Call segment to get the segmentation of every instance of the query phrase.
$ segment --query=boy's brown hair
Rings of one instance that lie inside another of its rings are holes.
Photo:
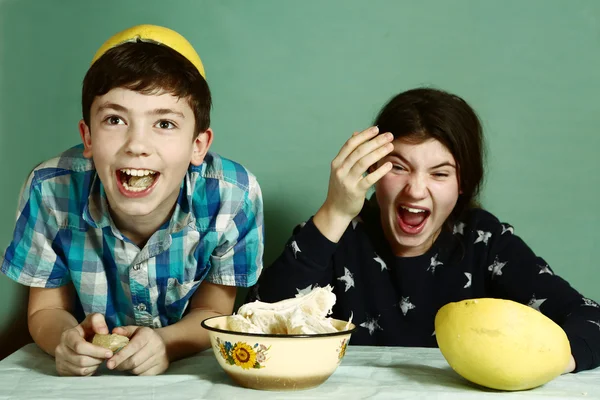
[[[83,80],[82,97],[82,111],[84,122],[90,127],[90,118],[91,106],[96,96],[101,96],[118,87],[129,89],[144,94],[157,94],[166,92],[182,99],[187,100],[194,113],[196,136],[210,127],[210,112],[212,105],[211,93],[206,81],[197,68],[184,56],[167,46],[155,43],[140,41],[124,43],[110,49],[94,62],[87,72]]]

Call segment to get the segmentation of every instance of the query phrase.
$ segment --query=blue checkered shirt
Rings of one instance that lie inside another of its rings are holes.
[[[255,177],[241,165],[209,152],[201,166],[190,166],[182,183],[178,200],[170,220],[150,237],[145,246],[141,249],[122,235],[112,221],[104,189],[91,161],[82,156],[82,146],[76,146],[35,168],[23,189],[13,239],[4,254],[1,270],[10,278],[24,285],[35,287],[56,288],[72,282],[78,294],[78,306],[81,316],[96,312],[104,314],[109,328],[126,325],[161,327],[180,321],[191,297],[202,281],[223,285],[246,287],[255,284],[262,269],[264,238],[262,193]]]

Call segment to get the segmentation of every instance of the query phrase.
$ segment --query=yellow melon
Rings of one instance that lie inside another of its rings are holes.
[[[131,27],[117,33],[108,39],[97,51],[92,60],[91,65],[108,50],[123,43],[139,40],[157,43],[170,47],[184,56],[195,66],[203,77],[206,78],[205,71],[201,59],[191,44],[181,35],[177,32],[168,28],[156,25],[143,24]]]
[[[440,309],[435,318],[435,329],[438,345],[443,355],[452,368],[467,380],[490,388],[509,391],[530,389],[545,384],[563,373],[571,359],[571,351],[568,339],[561,327],[537,310],[513,301],[488,298],[482,298],[450,303]]]

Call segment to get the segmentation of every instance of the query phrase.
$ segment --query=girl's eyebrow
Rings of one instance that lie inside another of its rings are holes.
[[[448,161],[444,162],[443,162],[435,166],[431,167],[431,169],[436,169],[441,167],[448,166],[456,169],[456,166],[450,162]]]
[[[432,167],[429,168],[431,169],[435,169],[440,168],[446,166],[452,167],[452,168],[456,169],[456,165],[452,163],[449,161],[445,161]],[[387,155],[389,156],[396,157],[398,158],[404,163],[412,167],[411,163],[408,160],[398,153],[393,152]]]

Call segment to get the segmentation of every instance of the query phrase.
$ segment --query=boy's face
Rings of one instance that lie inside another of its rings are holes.
[[[151,95],[147,95],[123,88],[114,88],[104,95],[96,97],[91,106],[90,127],[80,121],[80,131],[85,148],[84,156],[93,159],[98,174],[104,186],[110,207],[116,221],[142,221],[146,223],[161,224],[167,220],[178,197],[181,183],[190,164],[201,165],[212,140],[212,133],[210,129],[194,138],[195,118],[187,99],[178,98],[166,92]]]
[[[457,172],[457,164],[452,154],[441,142],[432,139],[415,145],[399,139],[393,141],[394,150],[378,162],[377,167],[388,161],[393,164],[393,169],[376,183],[376,196],[381,212],[381,220],[384,233],[396,256],[417,256],[425,253],[436,239],[444,223],[456,205],[460,191]]]

